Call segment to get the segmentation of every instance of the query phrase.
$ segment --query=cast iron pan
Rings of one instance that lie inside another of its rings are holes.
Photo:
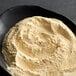
[[[2,43],[5,35],[12,26],[17,22],[23,19],[24,18],[34,16],[41,16],[46,17],[55,18],[59,19],[65,23],[74,33],[76,36],[76,25],[71,21],[65,17],[61,15],[51,11],[45,9],[38,6],[27,6],[23,5],[25,6],[19,6],[13,7],[7,10],[3,13],[0,15],[0,66],[6,71],[7,71],[6,67],[6,63],[1,52],[2,50]],[[8,73],[7,75],[9,75]]]

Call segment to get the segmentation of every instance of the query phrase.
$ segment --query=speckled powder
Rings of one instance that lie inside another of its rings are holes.
[[[3,51],[2,51],[5,58],[5,59],[9,65],[8,69],[11,73],[14,76],[64,76],[63,73],[75,70],[76,66],[76,38],[74,34],[72,32],[64,23],[57,19],[52,18],[48,18],[37,16],[32,17],[26,18],[21,21],[17,23],[16,24],[16,25],[12,27],[6,35],[3,44]]]

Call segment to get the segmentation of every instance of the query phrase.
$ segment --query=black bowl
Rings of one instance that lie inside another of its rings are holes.
[[[6,63],[3,57],[1,51],[2,53],[2,43],[5,35],[12,26],[17,22],[23,19],[24,18],[34,16],[41,16],[46,17],[55,18],[59,19],[65,23],[74,33],[76,36],[76,25],[71,21],[67,18],[63,16],[52,11],[47,10],[38,6],[15,6],[17,7],[13,7],[7,10],[3,13],[0,15],[0,63],[1,67],[2,67],[7,71],[6,67]]]

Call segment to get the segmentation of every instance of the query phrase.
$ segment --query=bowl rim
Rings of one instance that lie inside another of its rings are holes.
[[[38,5],[15,5],[17,6],[13,6],[9,8],[8,8],[0,14],[0,18],[5,14],[11,11],[12,10],[19,8],[28,7],[34,7],[42,9],[48,12],[50,12],[59,16],[61,17],[57,19],[59,19],[70,28],[72,32],[76,35],[76,31],[74,32],[71,26],[70,27],[67,25],[71,24],[70,25],[74,25],[76,28],[76,24],[71,20],[70,19],[70,18],[63,15],[52,10],[47,9]],[[68,20],[69,24],[66,24]],[[63,17],[65,20],[65,21],[62,19]],[[55,17],[54,16],[54,18],[55,18]]]

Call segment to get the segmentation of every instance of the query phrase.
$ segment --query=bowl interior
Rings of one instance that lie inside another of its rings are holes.
[[[5,35],[12,26],[17,22],[23,19],[24,18],[34,16],[40,16],[47,17],[56,18],[62,20],[74,33],[75,35],[76,33],[75,29],[76,31],[76,25],[70,21],[70,20],[63,16],[54,12],[47,10],[38,6],[15,6],[17,7],[13,7],[7,10],[2,14],[0,16],[0,64],[6,71],[6,63],[3,57],[1,52],[2,50],[2,42],[4,38]]]

